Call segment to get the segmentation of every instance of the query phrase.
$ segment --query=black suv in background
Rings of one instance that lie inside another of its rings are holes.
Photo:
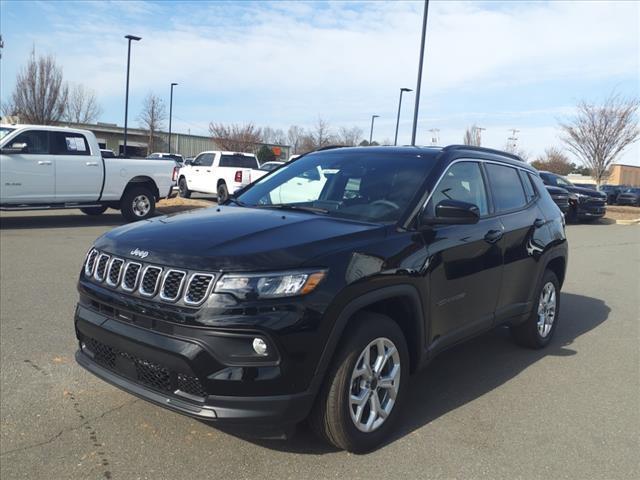
[[[605,193],[596,190],[592,188],[587,188],[575,186],[565,178],[559,175],[549,172],[542,171],[538,173],[545,185],[562,188],[569,192],[569,210],[567,213],[567,219],[572,221],[583,220],[589,221],[601,218],[606,214],[606,208],[605,203],[607,197]]]
[[[617,202],[619,205],[623,205],[640,206],[640,188],[630,187],[632,188],[625,188],[618,194],[617,198]]]
[[[537,172],[512,154],[462,145],[442,148],[402,147],[335,148],[306,154],[272,172],[229,199],[226,205],[162,217],[117,228],[100,237],[88,253],[78,281],[79,298],[74,324],[79,345],[76,361],[100,378],[153,403],[218,425],[293,425],[308,417],[314,430],[334,446],[352,451],[368,451],[384,441],[401,416],[410,375],[424,367],[442,350],[501,325],[509,326],[517,343],[538,349],[548,345],[558,324],[560,293],[568,261],[563,215],[551,199]]]

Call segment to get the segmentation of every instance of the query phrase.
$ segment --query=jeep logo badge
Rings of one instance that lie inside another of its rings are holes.
[[[131,255],[140,257],[142,259],[146,258],[149,254],[149,252],[148,251],[144,251],[137,248],[130,252]]]

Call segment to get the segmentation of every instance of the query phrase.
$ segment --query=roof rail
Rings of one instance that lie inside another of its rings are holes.
[[[345,146],[343,145],[326,145],[328,146],[321,147],[317,149],[313,150],[314,152],[327,150],[341,148],[345,148]],[[310,153],[312,152],[307,152]]]
[[[527,163],[523,159],[516,155],[511,153],[500,150],[482,147],[477,146],[465,145],[450,145],[443,148],[444,152],[460,150],[469,150],[474,151],[494,154],[499,155],[513,159],[523,163]]]

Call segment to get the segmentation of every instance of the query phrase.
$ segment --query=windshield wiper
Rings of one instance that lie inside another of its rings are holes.
[[[328,214],[329,210],[321,208],[315,207],[305,206],[301,206],[289,204],[270,204],[268,205],[256,205],[252,208],[272,208],[286,210],[298,211],[302,211],[319,214]]]

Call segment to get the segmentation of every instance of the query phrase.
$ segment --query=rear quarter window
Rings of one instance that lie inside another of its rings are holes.
[[[498,213],[512,210],[520,208],[524,206],[528,203],[526,199],[525,192],[517,169],[506,166],[494,164],[487,164],[486,168],[491,190],[493,196],[495,209]]]

